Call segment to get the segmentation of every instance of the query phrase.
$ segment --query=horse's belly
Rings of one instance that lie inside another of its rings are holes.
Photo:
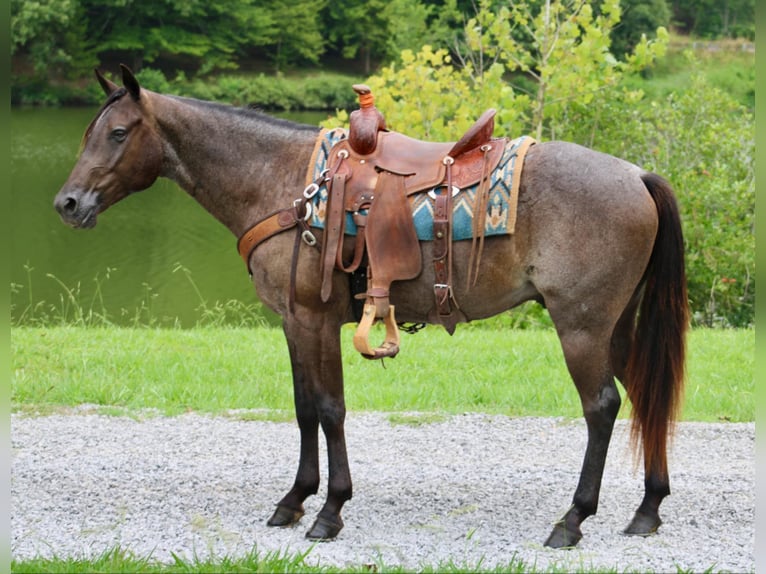
[[[469,281],[469,262],[471,250],[471,241],[462,241],[453,243],[452,289],[456,303],[469,320],[491,317],[530,299],[537,299],[539,294],[528,280],[527,273],[510,237],[486,238],[481,255],[476,282]],[[418,277],[409,281],[395,282],[391,287],[391,302],[395,305],[397,321],[426,322],[428,314],[435,306],[433,257],[431,243],[422,243],[422,271]]]

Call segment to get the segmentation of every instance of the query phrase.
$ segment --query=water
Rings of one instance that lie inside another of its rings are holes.
[[[199,319],[202,300],[210,308],[216,303],[234,300],[253,305],[258,301],[244,265],[236,250],[236,238],[175,184],[162,178],[151,188],[128,197],[99,216],[98,226],[90,230],[74,230],[63,224],[53,207],[53,198],[67,178],[74,164],[84,129],[96,113],[97,108],[59,108],[55,109],[13,109],[11,113],[11,254],[10,261],[12,320],[30,316],[30,303],[52,305],[57,310],[48,314],[62,315],[71,290],[80,308],[101,313],[104,308],[110,319],[117,324],[129,324],[139,312],[165,324],[178,320],[182,326],[191,326]],[[319,113],[282,116],[315,125],[327,114]]]

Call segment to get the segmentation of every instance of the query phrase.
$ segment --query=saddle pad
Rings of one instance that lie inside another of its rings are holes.
[[[485,221],[485,236],[513,234],[515,226],[519,182],[525,153],[528,147],[536,141],[528,136],[522,136],[508,142],[504,153],[497,167],[490,176],[491,183]],[[461,190],[453,198],[453,240],[471,239],[473,234],[472,221],[477,190],[479,184]],[[434,198],[425,192],[413,194],[409,198],[417,235],[419,240],[428,241],[433,240],[433,224]],[[321,132],[315,148],[313,166],[308,167],[307,182],[314,181],[326,167],[330,150],[337,142],[347,138],[347,131],[340,128]],[[328,195],[326,186],[322,185],[315,197],[309,225],[316,228],[324,228],[326,210]],[[345,235],[356,235],[356,229],[351,213],[346,213]],[[434,193],[441,193],[446,189],[442,187]]]

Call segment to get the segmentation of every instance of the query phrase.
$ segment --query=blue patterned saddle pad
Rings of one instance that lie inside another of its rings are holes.
[[[504,153],[490,178],[491,185],[486,209],[485,228],[485,236],[510,234],[514,233],[518,187],[518,179],[521,173],[524,152],[534,140],[528,136],[522,136],[508,142]],[[453,240],[471,239],[473,235],[472,222],[478,184],[470,187],[462,189],[453,198]],[[433,227],[434,197],[426,191],[409,196],[418,239],[427,241],[433,240]],[[312,181],[318,178],[327,165],[330,150],[337,142],[347,138],[347,131],[340,128],[321,133],[315,155],[313,169],[309,168],[307,180]],[[309,225],[318,228],[324,228],[328,193],[326,185],[322,185],[313,199],[314,203]],[[351,213],[346,213],[345,234],[356,235],[356,228]],[[441,193],[445,188],[441,188],[434,193]]]

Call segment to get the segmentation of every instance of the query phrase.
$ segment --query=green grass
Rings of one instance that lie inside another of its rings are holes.
[[[149,557],[137,557],[128,551],[118,547],[91,559],[60,558],[11,561],[11,572],[18,574],[76,574],[97,572],[101,574],[154,573],[169,574],[206,573],[214,574],[292,572],[315,574],[337,573],[342,574],[373,574],[377,573],[404,574],[412,571],[397,565],[390,565],[380,562],[362,564],[344,567],[315,565],[310,559],[311,548],[303,553],[290,554],[282,552],[259,553],[256,548],[245,556],[237,558],[230,557],[186,560],[174,555],[174,562],[169,564],[159,562]],[[565,574],[572,570],[554,566],[543,571],[514,557],[510,562],[489,568],[481,563],[463,563],[450,560],[433,565],[424,565],[417,571],[424,574],[445,574],[480,573],[514,574],[547,572]],[[607,574],[618,570],[597,569],[598,573]],[[596,572],[584,565],[581,572]]]
[[[293,402],[289,360],[282,330],[274,328],[206,328],[193,330],[102,327],[16,327],[11,330],[12,373],[11,399],[16,412],[45,413],[84,404],[96,405],[105,414],[124,414],[154,408],[167,415],[196,411],[263,420],[286,420],[292,418]],[[516,416],[581,416],[579,398],[567,371],[555,332],[551,329],[509,330],[475,327],[459,328],[452,338],[439,328],[431,327],[414,336],[403,335],[400,355],[383,363],[365,360],[352,349],[353,325],[342,329],[346,401],[349,411],[372,411],[444,414],[478,412]],[[682,419],[697,421],[754,421],[754,330],[694,330],[689,334],[686,394]],[[406,415],[399,415],[399,423],[425,424]],[[621,417],[630,413],[624,400]]]

